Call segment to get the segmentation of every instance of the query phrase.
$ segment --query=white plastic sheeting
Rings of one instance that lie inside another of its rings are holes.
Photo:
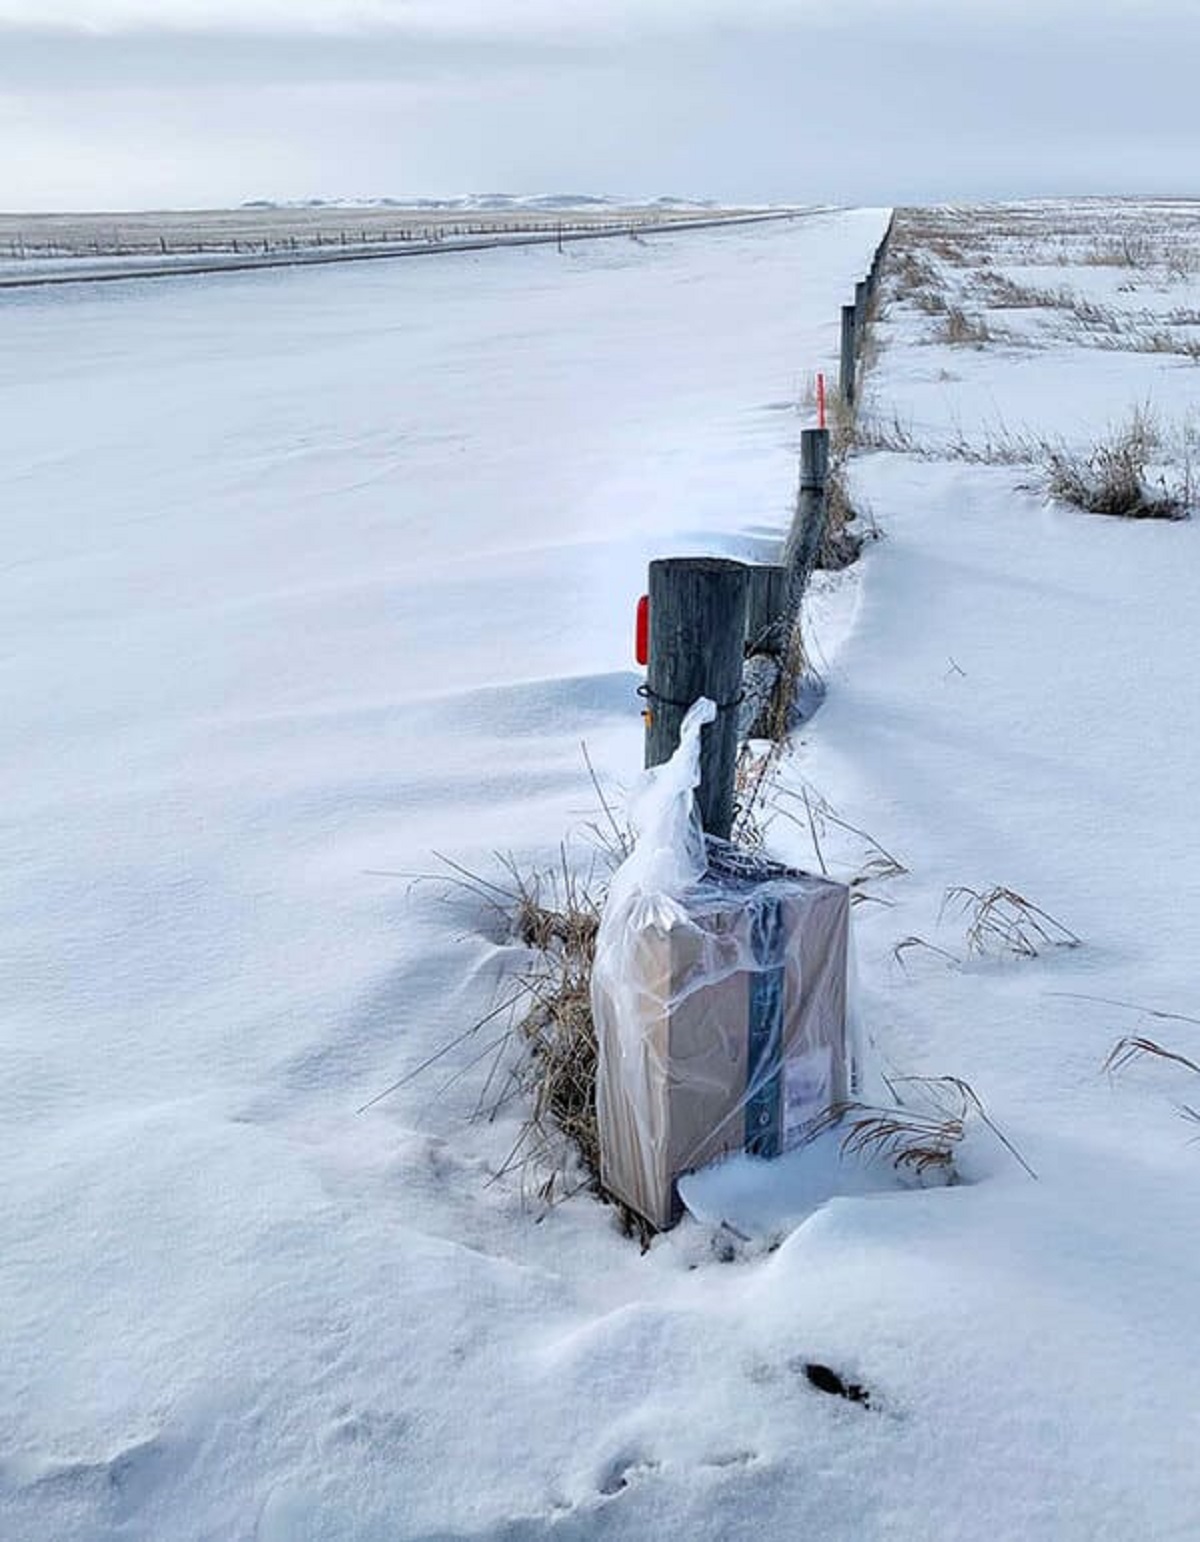
[[[670,1225],[680,1214],[674,1181],[682,1174],[736,1150],[770,1158],[801,1143],[819,1116],[849,1093],[851,1049],[847,1028],[848,888],[703,836],[692,797],[699,780],[700,731],[716,714],[712,703],[701,698],[683,720],[680,747],[669,762],[648,772],[630,806],[636,846],[613,880],[600,928],[591,990],[599,1047],[597,1095],[604,1185],[657,1228]]]

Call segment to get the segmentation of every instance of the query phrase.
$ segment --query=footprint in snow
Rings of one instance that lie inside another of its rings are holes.
[[[631,1479],[641,1474],[655,1471],[660,1464],[636,1451],[627,1451],[612,1459],[601,1472],[597,1487],[600,1496],[610,1497],[623,1491],[628,1487]]]

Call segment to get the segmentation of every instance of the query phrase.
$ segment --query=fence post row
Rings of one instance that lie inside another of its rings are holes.
[[[861,349],[894,226],[893,215],[874,253],[866,278],[855,286],[855,304],[842,307],[839,385],[839,393],[846,406],[852,406],[856,398],[856,365]]]
[[[727,840],[732,830],[739,721],[752,735],[758,731],[775,690],[792,688],[782,665],[799,623],[804,590],[819,557],[827,523],[830,434],[824,427],[802,430],[800,480],[795,517],[784,547],[782,564],[751,565],[716,557],[658,559],[650,563],[647,680],[641,691],[646,701],[645,763],[648,768],[667,761],[677,748],[683,716],[700,695],[710,698],[718,707],[717,720],[703,729],[697,806],[704,830]],[[841,307],[840,395],[847,407],[854,403],[856,365],[892,234],[894,215],[872,257],[867,277],[855,286],[855,303]]]

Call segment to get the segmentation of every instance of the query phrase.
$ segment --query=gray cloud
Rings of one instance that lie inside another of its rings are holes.
[[[851,0],[841,8],[744,0],[735,8],[723,0],[583,1],[563,28],[559,3],[323,3],[301,0],[162,5],[121,0],[0,0],[0,204],[8,208],[236,201],[245,197],[577,188],[652,196],[665,192],[760,200],[905,201],[1080,191],[1188,191],[1200,144],[1190,105],[1200,19],[1191,11],[1110,3],[1091,7],[984,3],[974,7]],[[20,16],[58,12],[75,16],[75,29],[19,26]],[[184,30],[137,25],[149,13]],[[318,8],[332,30],[316,35],[311,22]]]
[[[820,9],[813,0],[636,0],[481,0],[0,0],[0,26],[53,28],[94,34],[148,29],[193,31],[337,34],[375,34],[391,32],[447,37],[640,36],[658,32],[688,32],[717,21],[776,24]],[[852,0],[858,10],[877,8],[881,0]]]
[[[692,34],[715,25],[769,28],[828,24],[852,28],[898,22],[924,29],[965,20],[970,27],[1095,26],[1120,17],[1187,16],[1195,8],[1186,0],[999,0],[844,0],[833,6],[826,0],[0,0],[0,29],[47,29],[92,35],[157,30],[192,32],[345,35],[399,34],[456,38],[624,38]]]

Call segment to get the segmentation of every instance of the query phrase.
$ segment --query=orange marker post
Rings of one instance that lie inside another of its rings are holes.
[[[826,416],[826,390],[824,373],[818,373],[816,378],[817,388],[818,427],[823,430],[827,427]]]

